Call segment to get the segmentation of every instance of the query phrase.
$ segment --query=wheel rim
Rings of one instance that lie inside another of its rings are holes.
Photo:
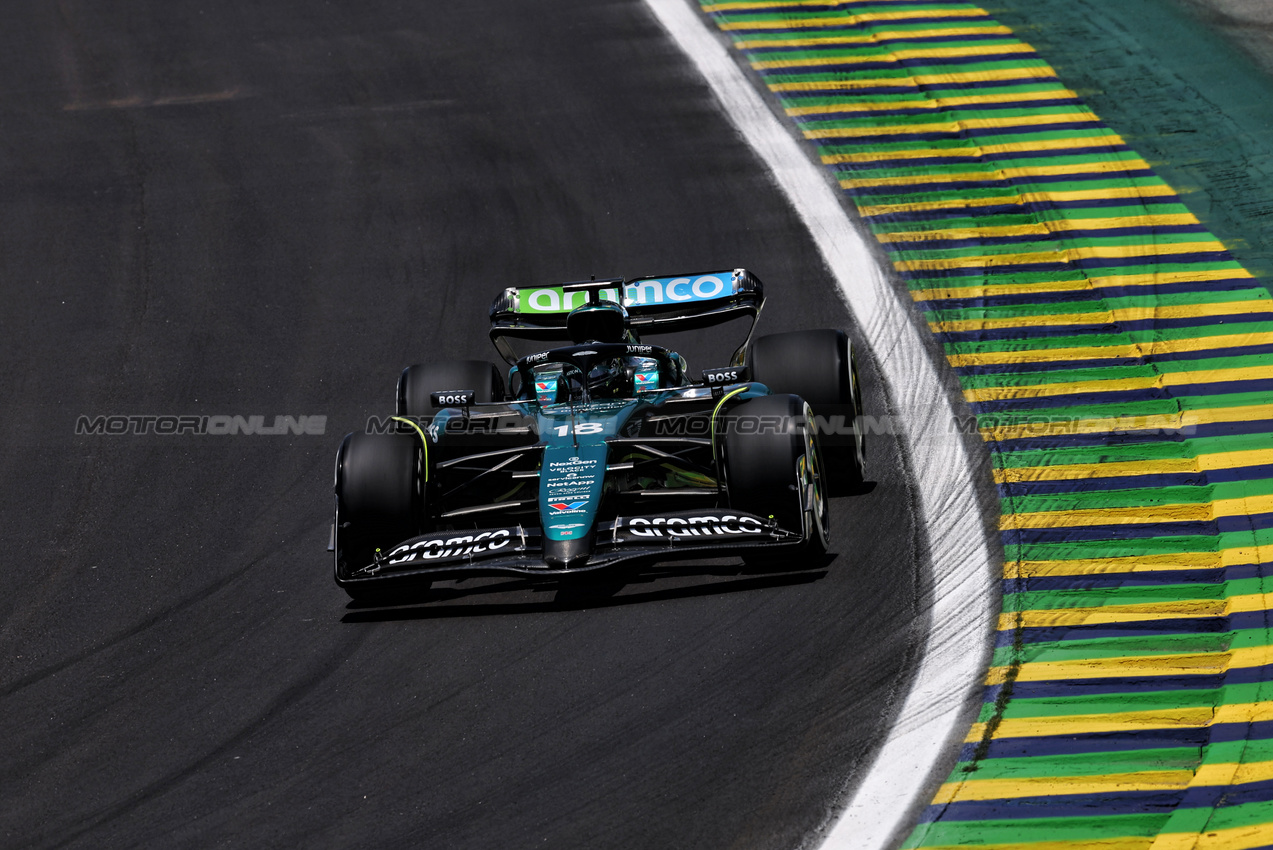
[[[811,409],[806,402],[804,436],[805,450],[797,465],[805,517],[805,539],[811,539],[816,535],[824,548],[829,544],[828,510],[822,475],[820,456],[815,440],[816,428]]]
[[[864,472],[865,464],[865,435],[861,419],[863,407],[862,406],[861,391],[855,359],[851,356],[850,363],[852,386],[852,398],[854,409],[854,435],[855,449],[859,466]]]

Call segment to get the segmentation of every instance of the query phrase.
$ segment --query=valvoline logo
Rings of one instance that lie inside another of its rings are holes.
[[[555,513],[570,512],[577,511],[588,503],[585,501],[579,501],[568,503],[550,503],[549,506]]]
[[[555,402],[558,388],[556,380],[549,380],[547,381],[536,381],[535,386],[537,399],[540,404],[551,404]]]

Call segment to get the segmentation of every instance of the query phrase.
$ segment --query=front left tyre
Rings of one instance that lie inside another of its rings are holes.
[[[384,592],[371,589],[380,583],[357,583],[358,573],[375,564],[378,549],[383,557],[396,544],[421,532],[425,515],[424,454],[420,438],[414,434],[381,434],[351,433],[345,437],[337,453],[335,473],[336,515],[335,569],[337,581],[354,600],[383,602]]]

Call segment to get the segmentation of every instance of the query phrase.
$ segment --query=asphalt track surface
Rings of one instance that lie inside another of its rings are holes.
[[[341,435],[390,408],[397,371],[407,363],[444,356],[489,357],[484,318],[493,293],[505,285],[746,265],[768,282],[767,331],[849,324],[805,231],[640,2],[385,2],[229,4],[71,1],[9,3],[0,39],[0,362],[5,588],[0,598],[0,846],[36,848],[129,846],[794,847],[824,828],[909,686],[906,672],[925,633],[923,535],[912,521],[914,496],[892,438],[876,437],[869,448],[873,491],[834,502],[833,559],[752,574],[732,560],[574,587],[488,580],[439,589],[426,605],[360,610],[332,584],[327,554],[332,460]],[[77,416],[117,415],[327,415],[326,436],[75,436]],[[867,408],[888,409],[867,361]],[[708,366],[708,339],[685,346],[693,365]]]

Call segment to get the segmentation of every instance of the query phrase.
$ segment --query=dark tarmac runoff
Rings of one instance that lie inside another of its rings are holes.
[[[398,371],[430,357],[495,357],[485,337],[487,306],[505,285],[746,266],[768,284],[762,332],[850,325],[808,235],[687,63],[637,0],[434,4],[271,1],[248,4],[13,0],[0,33],[0,362],[5,588],[0,600],[0,846],[34,848],[166,847],[699,848],[795,847],[833,817],[903,698],[927,622],[914,603],[927,581],[914,487],[893,437],[875,436],[869,448],[871,491],[834,502],[832,557],[756,573],[731,559],[688,568],[660,568],[579,588],[477,580],[440,589],[427,604],[368,610],[352,606],[332,581],[327,553],[334,454],[343,434],[390,410]],[[323,416],[323,434],[75,434],[79,416]],[[864,351],[867,411],[888,413],[888,400]],[[698,368],[731,340],[707,336],[682,349]]]

